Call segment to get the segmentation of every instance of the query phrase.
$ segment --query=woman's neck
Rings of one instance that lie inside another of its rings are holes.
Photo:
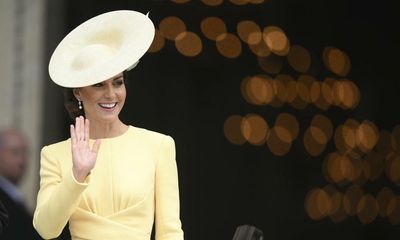
[[[119,119],[115,121],[107,123],[97,121],[89,119],[90,121],[90,138],[93,139],[110,138],[119,136],[126,132],[129,126],[128,126],[119,120]]]

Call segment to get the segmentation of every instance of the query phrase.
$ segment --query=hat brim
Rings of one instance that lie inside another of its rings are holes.
[[[120,10],[102,14],[88,20],[77,27],[68,34],[59,44],[53,53],[49,63],[49,73],[52,80],[58,85],[69,88],[77,88],[92,85],[108,79],[128,69],[139,61],[149,48],[154,38],[155,30],[153,23],[146,15],[135,11],[127,10]]]

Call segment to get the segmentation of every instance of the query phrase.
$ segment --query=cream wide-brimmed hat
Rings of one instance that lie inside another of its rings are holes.
[[[83,23],[70,32],[59,44],[52,55],[49,64],[49,73],[52,80],[58,85],[69,88],[75,88],[87,86],[101,82],[110,78],[126,70],[129,70],[136,66],[139,60],[146,52],[150,46],[153,40],[155,32],[154,25],[147,15],[135,11],[127,10],[120,10],[105,13],[92,18]]]

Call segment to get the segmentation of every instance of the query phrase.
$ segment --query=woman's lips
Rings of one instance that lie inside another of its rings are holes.
[[[117,104],[116,102],[114,103],[100,103],[98,104],[103,110],[108,111],[113,111],[115,108]]]

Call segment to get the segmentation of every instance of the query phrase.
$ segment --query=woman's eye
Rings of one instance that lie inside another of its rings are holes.
[[[102,83],[96,83],[98,84],[94,84],[93,87],[102,87]]]
[[[120,86],[124,84],[124,82],[121,78],[121,80],[118,80],[114,82],[115,85]]]

